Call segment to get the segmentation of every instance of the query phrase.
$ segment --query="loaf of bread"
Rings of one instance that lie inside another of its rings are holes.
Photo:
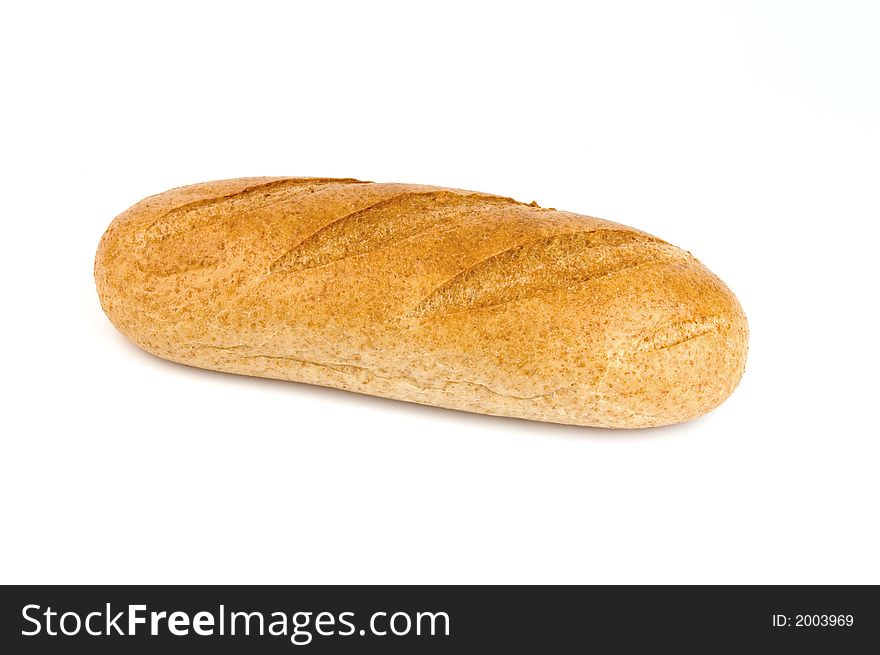
[[[146,198],[115,218],[100,241],[94,267],[101,306],[115,326],[138,346],[162,358],[207,369],[328,386],[378,396],[474,412],[577,425],[630,428],[679,423],[710,411],[731,394],[744,370],[748,338],[746,319],[736,298],[721,281],[690,254],[644,232],[604,220],[518,202],[504,197],[437,187],[318,178],[246,178],[191,185]]]

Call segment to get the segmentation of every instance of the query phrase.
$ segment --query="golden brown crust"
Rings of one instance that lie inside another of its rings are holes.
[[[726,286],[689,254],[643,232],[607,221],[525,204],[497,196],[435,187],[317,178],[246,178],[187,186],[144,199],[115,219],[100,242],[94,271],[102,306],[114,324],[135,343],[160,357],[203,368],[324,385],[380,396],[483,413],[581,425],[628,428],[678,423],[709,411],[730,395],[743,373],[747,346],[747,325],[739,303]]]

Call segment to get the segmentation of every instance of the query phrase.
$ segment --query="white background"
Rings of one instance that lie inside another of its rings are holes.
[[[871,2],[491,3],[437,3],[116,3],[6,3],[0,16],[2,172],[3,375],[0,582],[219,583],[463,582],[644,583],[879,583],[876,227],[880,211],[880,5]],[[692,251],[736,291],[751,322],[748,370],[738,391],[716,412],[683,426],[632,432],[575,428],[464,414],[301,385],[199,371],[155,359],[130,345],[101,313],[91,276],[95,247],[111,218],[146,195],[204,180],[259,175],[332,176],[432,184],[491,192],[632,224]]]

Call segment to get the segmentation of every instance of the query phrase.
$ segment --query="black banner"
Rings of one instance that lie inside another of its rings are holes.
[[[733,647],[759,652],[875,652],[880,642],[880,604],[876,587],[806,586],[549,587],[545,586],[470,587],[368,586],[210,586],[188,587],[146,586],[15,586],[2,588],[2,653],[128,653],[132,652],[363,653],[506,652],[613,651],[712,652]]]

